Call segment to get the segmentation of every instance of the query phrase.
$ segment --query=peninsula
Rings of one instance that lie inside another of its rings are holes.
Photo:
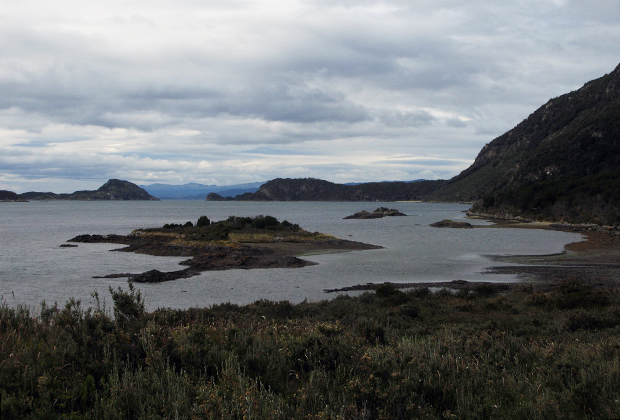
[[[234,269],[269,268],[290,268],[307,266],[313,264],[297,257],[302,254],[348,250],[358,250],[379,249],[383,247],[341,239],[317,232],[311,233],[285,220],[281,222],[274,217],[261,215],[252,218],[231,216],[227,220],[212,223],[206,216],[200,217],[195,225],[191,221],[184,224],[167,224],[160,228],[137,229],[128,235],[82,235],[72,238],[68,242],[87,243],[110,243],[128,245],[116,251],[141,253],[157,256],[174,256],[189,257],[180,264],[187,267],[170,273],[153,270],[142,273],[115,273],[103,277],[126,277],[135,282],[159,282],[195,276],[204,271]]]
[[[15,194],[20,201],[28,201],[32,200],[36,201],[57,200],[90,201],[123,201],[134,200],[159,201],[159,199],[153,196],[135,184],[127,181],[115,179],[111,179],[98,189],[93,191],[88,190],[78,191],[68,194],[58,194],[51,192],[28,192],[21,194]]]

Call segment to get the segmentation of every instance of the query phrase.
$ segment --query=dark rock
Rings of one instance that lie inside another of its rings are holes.
[[[406,214],[402,213],[395,209],[391,209],[383,207],[380,207],[372,212],[364,211],[358,212],[352,215],[346,217],[343,219],[373,219],[386,217],[393,216],[406,216]]]
[[[442,220],[442,221],[430,224],[430,226],[434,227],[445,228],[473,228],[474,226],[467,222],[457,222],[450,220]]]
[[[162,272],[158,270],[152,270],[136,275],[131,275],[130,280],[134,282],[147,283],[155,283],[168,281],[175,280],[181,278],[186,278],[190,277],[195,274],[190,272],[188,269],[169,272]]]

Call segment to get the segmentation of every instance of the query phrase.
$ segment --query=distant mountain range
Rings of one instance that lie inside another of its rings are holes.
[[[388,201],[418,201],[423,199],[447,181],[387,182],[364,183],[358,184],[338,184],[323,180],[311,178],[297,179],[283,179],[279,178],[270,181],[261,186],[255,193],[248,193],[237,196],[234,200],[251,201]]]
[[[224,197],[233,197],[245,193],[257,191],[261,185],[267,181],[260,182],[239,184],[223,186],[211,185],[205,185],[197,183],[191,183],[180,185],[163,184],[159,183],[148,185],[142,185],[140,186],[150,194],[161,199],[195,199],[204,200],[210,193],[215,193]]]

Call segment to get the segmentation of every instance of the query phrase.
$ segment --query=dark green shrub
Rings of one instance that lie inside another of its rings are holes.
[[[400,313],[405,316],[412,318],[417,318],[419,315],[419,309],[417,305],[411,302],[405,304],[400,307]]]
[[[128,282],[129,291],[125,291],[120,286],[116,291],[111,287],[109,288],[114,304],[114,316],[117,323],[119,325],[123,328],[131,326],[135,328],[144,318],[146,313],[144,300],[140,292],[135,290],[133,283]]]
[[[416,298],[423,298],[428,296],[431,294],[429,288],[425,286],[426,287],[422,287],[416,288],[408,292],[409,295]]]
[[[401,293],[392,283],[385,283],[379,286],[378,286],[375,292],[378,297],[382,297],[383,298],[391,296],[396,294]]]
[[[493,296],[497,294],[497,290],[493,285],[484,283],[478,285],[474,288],[474,292],[478,295],[482,297],[489,297]]]
[[[568,319],[565,324],[565,329],[572,332],[582,329],[583,330],[593,330],[597,329],[601,327],[601,323],[598,318],[594,315],[581,311],[570,315]]]
[[[202,216],[200,216],[197,222],[196,226],[198,227],[202,227],[207,226],[211,223],[208,217],[204,215]]]
[[[163,225],[163,229],[174,229],[179,228],[183,225],[177,224],[172,223],[170,224],[165,224]]]
[[[272,216],[263,216],[261,215],[254,218],[252,222],[252,227],[256,229],[276,229],[279,224],[278,220]]]
[[[609,296],[604,291],[594,290],[590,285],[584,285],[577,281],[567,281],[560,286],[555,294],[555,300],[556,304],[559,309],[567,309],[586,308],[596,306],[606,306],[610,304]]]
[[[393,284],[389,283],[384,283],[375,290],[376,296],[383,299],[383,303],[389,306],[396,306],[401,305],[409,301],[409,296],[396,288]]]

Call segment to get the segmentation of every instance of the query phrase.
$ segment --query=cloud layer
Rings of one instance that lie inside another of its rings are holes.
[[[229,184],[266,180],[278,177],[316,177],[337,182],[449,178],[469,166],[483,145],[520,122],[548,99],[574,89],[612,70],[619,63],[620,7],[616,1],[589,3],[567,0],[520,0],[509,4],[478,1],[324,0],[290,1],[180,0],[85,2],[27,0],[0,0],[0,189],[70,191],[97,187],[111,177],[138,182]]]

